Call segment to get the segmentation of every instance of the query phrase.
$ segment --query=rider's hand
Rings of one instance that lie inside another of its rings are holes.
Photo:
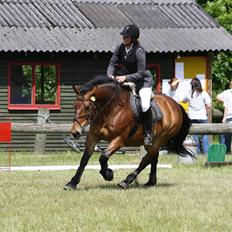
[[[126,81],[126,76],[116,76],[116,80],[120,83],[122,83]]]
[[[110,79],[114,79],[116,78],[112,75],[108,75],[108,76]]]

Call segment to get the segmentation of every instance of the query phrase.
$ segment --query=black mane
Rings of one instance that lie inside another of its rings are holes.
[[[85,94],[96,86],[99,85],[109,83],[115,82],[114,81],[110,79],[106,76],[102,75],[98,75],[96,76],[81,87],[80,92],[81,95]]]

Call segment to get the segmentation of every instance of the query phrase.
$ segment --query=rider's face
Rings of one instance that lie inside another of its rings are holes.
[[[177,84],[173,86],[171,85],[172,92],[173,91],[175,91],[178,87],[179,84]]]
[[[132,37],[130,36],[123,36],[123,44],[126,46],[130,46],[132,43]]]

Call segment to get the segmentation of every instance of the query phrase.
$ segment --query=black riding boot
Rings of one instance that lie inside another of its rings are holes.
[[[153,137],[152,120],[152,112],[150,107],[147,111],[142,113],[143,117],[143,121],[144,137],[144,145],[146,145],[151,146],[152,144]]]

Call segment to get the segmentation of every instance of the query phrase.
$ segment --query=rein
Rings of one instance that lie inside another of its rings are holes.
[[[93,119],[91,119],[91,121],[95,121],[95,120],[99,115],[100,113],[104,111],[104,110],[111,102],[118,92],[120,88],[120,86],[118,82],[116,82],[116,88],[112,96],[111,97],[107,102],[100,110],[101,111],[98,111]]]

